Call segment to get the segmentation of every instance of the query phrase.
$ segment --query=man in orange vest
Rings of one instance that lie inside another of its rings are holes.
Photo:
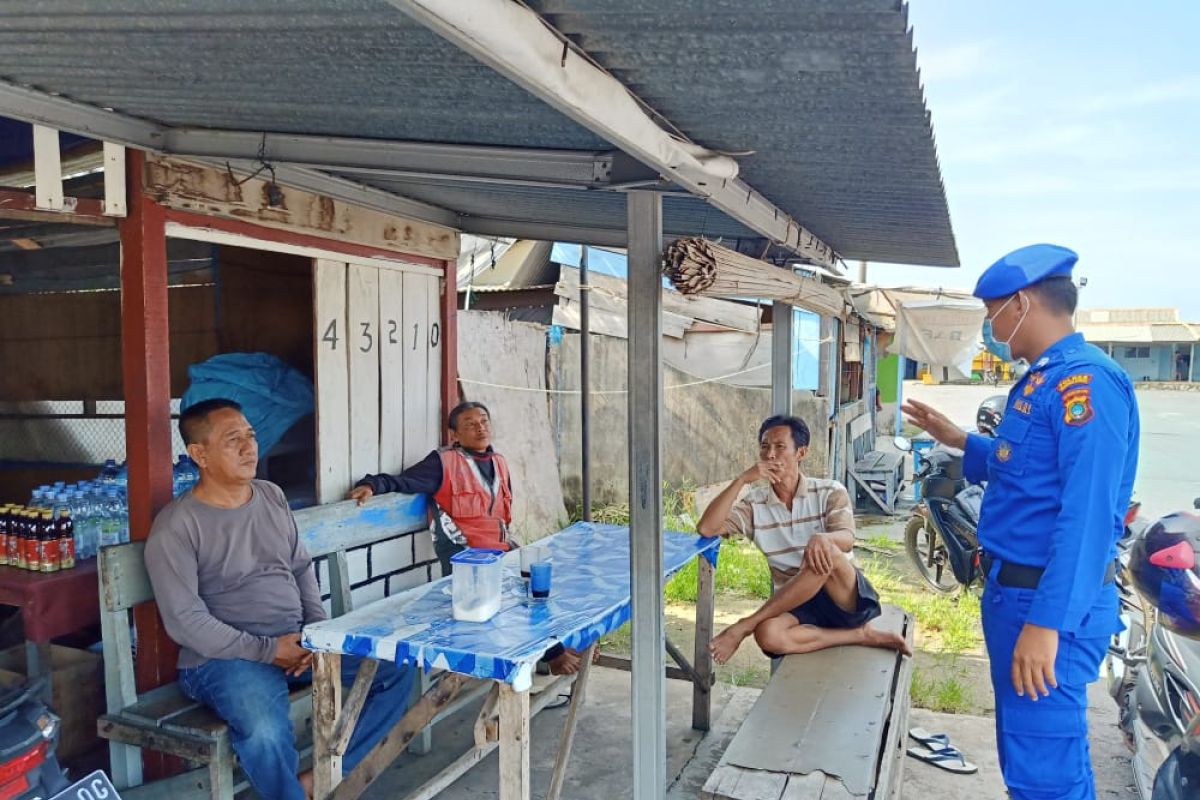
[[[512,500],[511,476],[506,460],[493,449],[490,413],[482,403],[468,401],[459,404],[449,413],[448,424],[453,445],[433,450],[426,458],[397,475],[381,474],[364,476],[349,493],[349,497],[362,503],[375,494],[394,492],[430,495],[434,502],[432,526],[435,550],[445,574],[450,572],[450,557],[466,547],[508,551],[516,546],[510,539]],[[577,652],[557,645],[546,653],[544,659],[555,674],[572,674],[578,671],[581,659]]]

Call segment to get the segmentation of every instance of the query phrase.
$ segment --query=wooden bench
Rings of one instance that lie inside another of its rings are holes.
[[[108,713],[98,720],[99,735],[110,741],[112,777],[125,798],[207,796],[228,800],[248,784],[236,769],[226,724],[204,707],[184,695],[175,682],[139,695],[135,688],[133,651],[130,630],[130,610],[154,597],[145,565],[143,541],[102,549],[99,558],[99,584]],[[295,513],[300,538],[315,560],[325,556],[332,614],[337,617],[352,609],[350,573],[346,551],[427,529],[426,501],[423,497],[391,494],[375,498],[362,507],[350,501],[304,509]],[[141,750],[145,748],[179,757],[200,767],[173,778],[142,786]],[[311,691],[306,688],[291,692],[291,718],[306,757],[311,751]],[[481,693],[465,693],[435,716],[430,725],[451,714]],[[433,679],[423,674],[415,693],[423,693]]]
[[[834,648],[809,654],[785,656],[703,788],[703,800],[898,800],[900,795],[913,660],[890,651],[856,646]],[[903,634],[912,646],[914,620],[899,608],[885,605],[882,617],[871,624]]]

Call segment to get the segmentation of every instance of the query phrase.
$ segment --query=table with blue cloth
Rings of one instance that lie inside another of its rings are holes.
[[[335,796],[341,800],[356,797],[403,750],[410,740],[460,693],[491,684],[475,727],[475,747],[430,781],[416,796],[430,797],[500,747],[500,800],[529,799],[529,729],[531,716],[574,682],[567,718],[547,799],[559,798],[596,641],[630,620],[630,536],[628,527],[580,522],[536,543],[548,547],[553,576],[551,596],[543,602],[529,601],[519,571],[519,552],[505,555],[501,610],[488,622],[475,623],[453,620],[450,576],[375,602],[337,618],[305,626],[303,643],[314,651],[313,713],[315,794],[320,800]],[[691,663],[669,642],[667,651],[678,665],[667,674],[693,681],[693,728],[708,728],[713,668],[707,645],[712,633],[713,573],[720,540],[666,531],[663,535],[663,573],[668,578],[699,556],[695,652]],[[340,762],[379,660],[412,665],[440,677],[355,771],[343,779]],[[584,654],[578,675],[558,677],[531,697],[538,660],[556,643]],[[339,661],[343,654],[364,657],[358,679],[342,704]],[[606,664],[620,667],[622,659],[608,655]]]

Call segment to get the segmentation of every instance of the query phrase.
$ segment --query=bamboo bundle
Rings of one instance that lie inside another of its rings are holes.
[[[780,301],[827,315],[840,317],[844,311],[845,299],[841,291],[825,284],[818,279],[802,276],[759,259],[747,256],[699,237],[675,239],[664,251],[664,272],[677,290],[684,295],[700,295],[714,297],[750,297]]]

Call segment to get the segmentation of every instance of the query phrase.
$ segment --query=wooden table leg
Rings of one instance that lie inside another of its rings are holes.
[[[337,719],[341,709],[341,654],[317,652],[314,657],[312,694],[314,750],[313,755],[314,783],[314,795],[317,800],[324,800],[332,795],[342,776],[342,757],[335,752]]]
[[[578,720],[578,715],[585,698],[587,682],[591,664],[596,645],[594,644],[585,650],[582,656],[581,666],[574,683],[567,716],[546,800],[559,800],[565,780],[565,774],[571,753]]]
[[[694,682],[692,727],[697,730],[706,731],[710,729],[713,676],[713,662],[709,647],[709,643],[713,636],[714,619],[714,568],[703,554],[698,559],[696,615],[695,628],[695,642],[693,668],[702,683]]]
[[[499,779],[500,785],[499,800],[530,800],[530,697],[528,691],[517,692],[508,684],[501,684],[498,701],[499,721]]]

